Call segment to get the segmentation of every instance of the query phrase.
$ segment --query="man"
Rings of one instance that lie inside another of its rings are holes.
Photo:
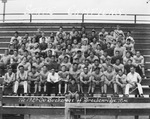
[[[37,92],[38,87],[40,79],[40,75],[37,71],[36,67],[34,66],[32,66],[31,71],[30,73],[29,71],[28,78],[29,83],[28,81],[29,85],[29,91],[31,91],[31,87],[34,86],[34,94],[38,93]]]
[[[11,37],[10,44],[12,44],[14,39],[17,39],[20,44],[22,40],[22,39],[19,35],[18,31],[15,32],[13,37]]]
[[[15,77],[15,73],[12,72],[12,68],[10,67],[8,67],[8,72],[5,74],[4,79],[3,85],[3,89],[4,91],[5,87],[12,87],[14,85]]]
[[[19,68],[19,71],[17,73],[17,80],[15,81],[14,88],[14,94],[17,95],[17,93],[19,85],[23,85],[24,89],[24,94],[27,95],[27,87],[28,83],[27,85],[28,75],[27,71],[24,70],[24,66],[22,65],[21,65],[17,68]]]
[[[64,65],[61,66],[61,71],[58,72],[60,78],[59,85],[59,95],[61,95],[61,91],[63,85],[64,87],[64,95],[67,94],[67,90],[69,81],[69,72],[67,71],[67,67]]]
[[[40,73],[40,79],[39,88],[39,92],[41,92],[41,87],[44,86],[44,94],[46,94],[46,86],[48,75],[49,73],[46,65],[45,64],[42,68],[42,69]]]
[[[70,69],[69,74],[70,72],[70,77],[73,79],[75,79],[75,83],[77,84],[78,88],[78,92],[80,92],[80,71],[77,63],[73,63],[72,67]]]
[[[94,91],[97,84],[101,89],[101,93],[103,94],[103,87],[104,77],[102,71],[101,72],[99,67],[98,67],[94,69],[96,70],[93,72],[92,73],[91,78],[90,76],[92,83],[92,87],[91,92],[93,97],[93,95]]]
[[[89,69],[86,67],[84,67],[83,71],[80,75],[81,89],[81,93],[84,94],[84,91],[83,90],[85,86],[88,86],[88,90],[87,94],[89,95],[91,90],[91,77],[90,79],[91,73],[90,74]]]
[[[108,65],[108,67],[106,71],[104,73],[105,78],[104,83],[104,92],[103,96],[106,97],[107,97],[107,88],[109,85],[112,89],[113,87],[114,92],[114,96],[117,97],[118,96],[117,91],[117,85],[115,79],[116,74],[115,69],[114,71],[112,65]]]
[[[121,87],[122,91],[123,89],[123,94],[125,94],[125,89],[127,82],[126,77],[127,77],[123,72],[121,69],[119,69],[118,74],[116,76],[116,82],[119,87]]]
[[[57,72],[55,72],[55,69],[51,69],[51,72],[49,72],[47,79],[46,87],[46,91],[49,97],[52,92],[52,87],[55,87],[55,95],[59,94],[58,93],[58,89],[59,79],[60,81],[59,76]]]
[[[140,51],[137,51],[135,56],[133,56],[133,63],[136,67],[136,71],[142,76],[145,78],[146,78],[145,73],[144,62],[144,58],[141,54]]]
[[[140,84],[142,80],[141,76],[136,72],[135,73],[135,68],[132,66],[130,69],[130,73],[127,74],[127,82],[128,82],[125,88],[125,93],[126,97],[129,97],[129,89],[132,88],[136,88],[137,86],[139,93],[140,97],[144,97],[143,94],[143,90],[141,84]]]

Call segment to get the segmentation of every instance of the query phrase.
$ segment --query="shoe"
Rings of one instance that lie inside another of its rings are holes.
[[[28,94],[26,93],[24,93],[24,96],[28,96]]]
[[[128,94],[124,94],[124,98],[129,98],[129,95]]]
[[[140,98],[144,98],[144,95],[142,94],[141,93]]]
[[[17,96],[17,93],[14,93],[13,96]]]
[[[61,96],[63,94],[59,93],[58,92],[58,96]]]
[[[114,97],[118,97],[120,96],[116,93],[114,93]]]

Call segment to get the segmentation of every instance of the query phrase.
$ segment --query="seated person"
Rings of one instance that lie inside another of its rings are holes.
[[[58,72],[60,78],[59,85],[59,95],[61,95],[61,91],[63,84],[64,86],[64,95],[67,94],[67,90],[69,79],[69,72],[65,69],[67,69],[65,65],[64,65],[62,66],[61,67],[61,71]]]
[[[40,77],[39,88],[39,92],[41,92],[41,87],[44,86],[44,94],[46,94],[46,85],[49,72],[46,65],[45,64],[42,68],[42,69],[40,73]]]
[[[114,71],[112,65],[109,65],[107,69],[104,73],[105,78],[104,83],[104,92],[103,96],[106,97],[107,95],[107,88],[109,85],[112,89],[113,87],[114,92],[114,96],[117,97],[118,96],[117,91],[117,85],[115,79],[116,74],[115,69]]]
[[[142,80],[141,75],[140,77],[139,73],[135,72],[135,69],[133,65],[130,69],[130,73],[127,74],[127,84],[125,88],[125,93],[126,97],[129,97],[129,89],[132,88],[136,88],[137,86],[139,93],[140,97],[144,97],[143,94],[143,90],[141,84],[140,84]]]
[[[19,68],[19,71],[17,71],[17,75],[16,80],[14,84],[14,95],[17,95],[17,93],[19,85],[23,85],[24,90],[24,94],[27,95],[27,86],[28,86],[27,82],[28,78],[28,74],[27,71],[24,70],[24,66],[22,65],[21,65],[17,68]]]
[[[125,65],[121,64],[120,59],[117,59],[115,64],[113,64],[114,70],[115,68],[115,70],[117,74],[120,69],[124,72],[124,66]]]
[[[104,87],[103,89],[104,80],[104,76],[100,68],[96,67],[98,68],[94,68],[96,69],[92,72],[91,78],[90,76],[92,83],[92,90],[91,91],[92,95],[93,95],[96,85],[97,85],[101,88],[101,92],[103,95],[103,91]]]
[[[52,87],[55,87],[55,95],[59,94],[58,93],[58,89],[59,81],[60,79],[58,73],[54,70],[56,69],[51,69],[51,72],[48,73],[47,81],[46,86],[46,91],[49,97],[52,92]]]
[[[40,75],[37,71],[36,67],[34,66],[32,66],[31,70],[28,74],[28,81],[29,87],[29,91],[31,91],[31,86],[34,86],[34,94],[38,92],[37,91],[40,79]]]
[[[78,89],[75,79],[72,79],[71,82],[68,87],[68,91],[69,95],[68,94],[69,99],[76,99],[73,101],[78,101],[79,99]]]
[[[132,60],[130,59],[128,60],[126,65],[124,65],[125,72],[126,76],[130,71],[130,69],[133,65]]]
[[[136,71],[142,76],[145,78],[146,78],[145,73],[144,62],[144,58],[141,54],[140,51],[137,51],[135,56],[133,56],[133,63],[136,67]]]
[[[8,64],[9,66],[10,62],[10,60],[11,56],[7,53],[9,53],[8,50],[5,50],[5,52],[3,56],[1,56],[0,63],[0,76],[4,75],[5,71],[5,70],[7,67]]]
[[[126,76],[121,69],[117,72],[119,73],[116,75],[116,82],[119,87],[121,87],[122,91],[123,89],[123,94],[125,94],[125,89],[127,82]]]
[[[85,86],[88,86],[88,90],[87,94],[89,95],[91,90],[91,77],[90,79],[91,73],[90,74],[89,69],[86,67],[85,66],[82,73],[81,71],[80,77],[81,89],[81,93],[84,94],[84,91],[83,90]]]
[[[7,88],[12,87],[13,87],[15,80],[15,73],[12,72],[12,68],[10,67],[8,67],[8,71],[5,75],[4,77],[3,88],[3,92],[6,86],[6,88],[9,87]]]
[[[73,79],[75,79],[75,81],[78,87],[78,92],[80,92],[80,71],[77,63],[74,63],[72,67],[70,69],[69,74],[70,72],[70,77]]]

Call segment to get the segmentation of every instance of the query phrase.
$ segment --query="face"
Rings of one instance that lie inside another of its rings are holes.
[[[14,36],[17,37],[18,37],[18,33],[15,33]]]
[[[10,73],[12,73],[12,69],[8,69],[8,73],[12,74]]]
[[[116,64],[120,64],[120,60],[118,58],[116,61]]]
[[[84,68],[84,73],[88,73],[88,68]]]
[[[126,54],[126,57],[130,57],[130,53],[128,51]]]
[[[94,63],[97,67],[99,65],[99,61],[96,60]]]
[[[111,72],[112,72],[112,67],[110,66],[108,66],[108,71]]]
[[[62,71],[66,71],[66,67],[64,66],[62,66]]]
[[[123,73],[120,69],[118,73],[120,75],[120,77]]]
[[[132,64],[132,61],[130,60],[128,60],[127,64],[130,65]]]
[[[77,69],[78,67],[77,63],[76,65],[75,63],[73,66],[73,69]]]
[[[90,54],[90,57],[94,57],[94,53],[92,51]]]
[[[95,71],[96,74],[99,74],[99,71],[101,70],[97,69]]]
[[[102,32],[104,33],[105,31],[104,27],[101,31]]]
[[[5,50],[5,55],[8,55],[8,50]]]
[[[140,52],[138,51],[137,50],[136,56],[140,57],[138,56],[140,56]]]
[[[51,71],[53,75],[55,72],[55,70],[53,69]]]
[[[75,44],[77,44],[77,39],[74,39],[73,42]]]
[[[43,66],[43,71],[46,72],[47,71],[47,67],[45,66]]]
[[[30,70],[34,73],[37,71],[35,70],[37,69],[33,68]]]
[[[24,67],[21,67],[19,68],[20,72],[24,72]]]
[[[135,72],[135,68],[133,67],[130,68],[131,73],[134,73]]]

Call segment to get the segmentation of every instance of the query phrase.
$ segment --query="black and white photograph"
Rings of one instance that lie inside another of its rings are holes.
[[[150,0],[0,0],[0,119],[150,119]]]

